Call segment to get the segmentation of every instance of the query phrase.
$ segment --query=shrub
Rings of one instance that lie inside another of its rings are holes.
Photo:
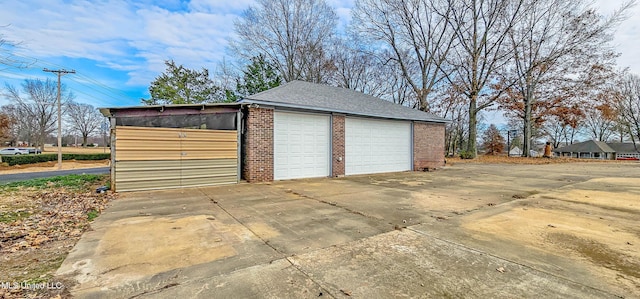
[[[57,161],[59,155],[55,154],[42,154],[38,155],[24,155],[2,156],[3,162],[7,163],[9,166],[30,164],[44,162],[53,161]],[[97,153],[95,154],[63,154],[62,157],[63,160],[101,160],[110,159],[110,153]]]
[[[473,153],[469,151],[461,151],[459,154],[461,159],[473,159],[474,157]]]

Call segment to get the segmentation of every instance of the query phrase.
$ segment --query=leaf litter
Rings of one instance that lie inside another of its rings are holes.
[[[39,284],[56,283],[60,286],[60,281],[54,281],[53,275],[66,256],[84,232],[90,229],[90,215],[100,214],[117,195],[111,192],[101,193],[91,192],[92,188],[71,188],[51,185],[44,189],[25,187],[0,189],[0,269],[3,274],[0,283],[5,283],[5,287],[0,289],[0,298],[65,298],[69,296],[67,283],[64,288],[27,289]],[[7,284],[23,284],[17,288],[7,288]],[[97,184],[103,182],[91,182]]]

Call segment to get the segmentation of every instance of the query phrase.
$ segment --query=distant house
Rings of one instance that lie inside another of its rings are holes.
[[[637,151],[633,143],[607,143],[600,141],[591,140],[573,144],[555,149],[553,151],[556,156],[592,159],[609,160],[631,158],[640,158],[640,152]]]
[[[522,156],[522,151],[519,147],[515,146],[509,152],[509,156]]]
[[[640,159],[640,146],[639,144],[629,143],[608,143],[608,144],[616,153],[616,159],[627,158],[633,158]]]

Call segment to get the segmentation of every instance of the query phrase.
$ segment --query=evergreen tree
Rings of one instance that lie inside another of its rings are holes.
[[[146,105],[173,104],[189,104],[200,103],[221,102],[225,100],[225,94],[209,77],[209,73],[207,69],[203,67],[202,71],[192,70],[176,64],[173,60],[164,61],[168,69],[155,79],[151,84],[149,91],[151,95],[151,99],[141,99],[142,103]]]
[[[281,85],[282,81],[281,77],[278,75],[276,70],[271,63],[266,60],[264,56],[261,53],[260,55],[252,58],[250,63],[243,72],[243,77],[241,82],[238,82],[236,89],[237,94],[241,96],[246,96],[258,93]]]

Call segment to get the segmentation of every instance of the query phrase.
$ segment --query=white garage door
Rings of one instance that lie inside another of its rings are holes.
[[[306,114],[298,113],[280,112],[276,111],[274,114],[274,180],[301,178],[325,177],[330,175],[329,171],[330,155],[330,119],[329,115]]]
[[[347,118],[345,125],[345,175],[359,174],[404,171],[412,169],[411,152],[411,123],[406,121],[398,121],[371,119],[354,118]]]

